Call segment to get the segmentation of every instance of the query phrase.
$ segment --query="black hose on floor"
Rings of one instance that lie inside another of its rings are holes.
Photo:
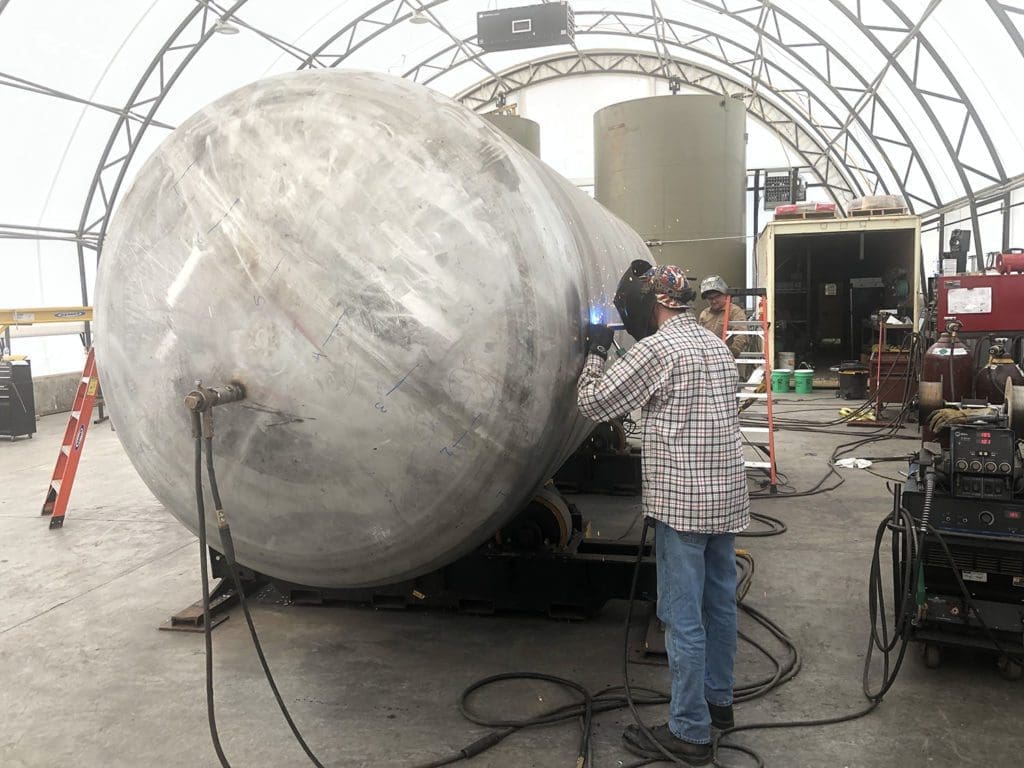
[[[276,701],[296,741],[316,768],[326,768],[309,747],[296,725],[279,691],[262,648],[248,605],[246,593],[238,572],[230,529],[217,484],[213,455],[213,438],[206,438],[206,463],[211,495],[214,502],[223,553],[261,666]],[[213,680],[213,659],[210,611],[210,595],[207,556],[208,550],[202,476],[202,456],[203,438],[196,436],[195,441],[195,483],[199,536],[206,667],[206,686],[208,719],[214,748],[222,768],[232,768],[221,747],[215,716]],[[193,418],[193,434],[198,435],[199,413],[194,413]]]
[[[202,440],[199,427],[199,413],[193,413],[193,432],[195,434],[194,467],[196,501],[197,509],[203,615],[203,627],[205,654],[205,681],[208,723],[212,742],[219,761],[222,768],[231,768],[225,755],[220,742],[215,713],[213,666],[213,651],[212,647],[209,576],[207,558],[207,542],[205,509],[202,480]]]

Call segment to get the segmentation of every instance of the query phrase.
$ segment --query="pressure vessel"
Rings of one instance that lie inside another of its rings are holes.
[[[396,582],[445,565],[484,541],[519,510],[593,427],[577,413],[575,384],[586,352],[583,330],[590,316],[606,317],[619,277],[632,260],[649,256],[638,234],[507,136],[464,107],[417,84],[377,73],[319,70],[274,77],[247,85],[202,109],[178,127],[143,165],[112,219],[98,271],[96,309],[98,362],[109,412],[129,457],[157,498],[186,526],[197,531],[190,426],[182,398],[198,379],[210,387],[237,380],[248,397],[215,410],[217,474],[241,564],[278,579],[311,586],[350,587]],[[216,545],[216,526],[211,519],[207,530]]]

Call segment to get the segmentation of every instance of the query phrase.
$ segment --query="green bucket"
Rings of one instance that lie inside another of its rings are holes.
[[[803,369],[794,371],[795,385],[795,392],[801,394],[810,394],[813,390],[813,384],[814,370]]]
[[[772,391],[776,393],[785,393],[789,391],[789,387],[790,377],[793,372],[789,369],[776,369],[771,372],[771,383]]]

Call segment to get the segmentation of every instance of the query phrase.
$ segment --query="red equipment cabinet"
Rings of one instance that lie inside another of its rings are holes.
[[[977,275],[939,276],[936,282],[937,308],[937,324],[940,329],[944,328],[946,317],[954,317],[962,323],[961,333],[1024,332],[1024,274],[986,274]]]

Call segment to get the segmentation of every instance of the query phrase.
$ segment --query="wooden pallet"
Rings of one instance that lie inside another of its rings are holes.
[[[832,219],[838,218],[836,211],[808,211],[806,212],[799,212],[783,214],[776,213],[774,217],[776,221],[781,220],[809,220]]]
[[[898,207],[894,208],[883,208],[861,209],[853,210],[848,213],[852,217],[895,216],[908,215],[908,209],[904,207]]]

